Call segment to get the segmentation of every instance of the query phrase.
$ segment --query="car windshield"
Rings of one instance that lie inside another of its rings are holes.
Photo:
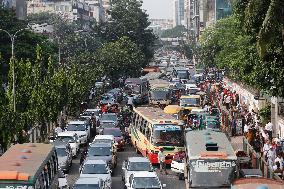
[[[90,147],[89,149],[88,156],[110,156],[111,154],[111,147]]]
[[[198,98],[182,98],[180,101],[180,105],[184,107],[195,106],[195,107],[199,107],[200,105],[200,99]]]
[[[75,184],[73,188],[74,189],[100,189],[99,185],[97,184]]]
[[[104,129],[103,132],[104,135],[113,135],[115,137],[121,137],[122,135],[121,131],[118,129]]]
[[[152,90],[150,93],[152,99],[163,100],[165,100],[169,98],[169,92],[168,90],[164,90],[160,89],[162,90]]]
[[[140,93],[140,85],[135,85],[137,84],[128,83],[130,84],[126,84],[125,87],[125,91],[129,91],[133,93],[138,94]]]
[[[67,129],[67,131],[85,131],[86,129],[86,125],[82,124],[68,124]]]
[[[105,164],[85,164],[83,169],[82,174],[108,174],[107,169]]]
[[[114,128],[116,125],[112,122],[108,122],[110,123],[106,122],[103,122],[100,126],[100,128]]]
[[[161,187],[158,178],[154,177],[135,177],[133,180],[133,187],[136,189],[145,188],[149,189],[147,188],[155,188],[159,189]]]
[[[152,168],[149,162],[131,162],[130,161],[128,170],[131,171],[151,171],[152,169]]]
[[[63,157],[67,156],[66,149],[67,148],[56,148],[56,150],[57,156],[62,157]]]
[[[153,128],[153,143],[157,146],[183,146],[183,134],[180,126],[176,125],[166,124],[155,124]]]
[[[57,139],[61,141],[71,143],[75,143],[75,141],[73,137],[71,136],[58,136]]]
[[[101,116],[101,120],[106,120],[117,121],[117,116],[114,114],[104,114]]]

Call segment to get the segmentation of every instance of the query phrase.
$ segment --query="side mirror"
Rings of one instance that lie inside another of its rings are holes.
[[[166,184],[162,184],[162,187],[165,188],[166,186]]]

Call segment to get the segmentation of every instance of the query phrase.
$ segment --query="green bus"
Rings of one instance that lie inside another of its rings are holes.
[[[0,158],[0,188],[15,189],[13,188],[22,189],[51,189],[58,188],[58,163],[57,156],[55,148],[52,144],[32,143],[27,143],[23,144],[18,144],[14,145],[7,150]]]

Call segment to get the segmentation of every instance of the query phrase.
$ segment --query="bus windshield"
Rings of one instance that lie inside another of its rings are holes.
[[[183,136],[181,127],[177,125],[169,124],[155,124],[153,127],[153,143],[158,146],[183,146]]]
[[[140,92],[140,85],[136,84],[128,83],[130,84],[126,84],[125,86],[125,90],[128,91],[129,91],[135,94],[139,94]]]
[[[200,106],[200,99],[198,98],[182,98],[180,101],[180,105],[184,107],[194,106],[196,107]]]
[[[162,90],[152,90],[150,93],[152,99],[159,100],[164,100],[168,99],[169,95],[169,94],[168,90],[164,90],[160,89]]]

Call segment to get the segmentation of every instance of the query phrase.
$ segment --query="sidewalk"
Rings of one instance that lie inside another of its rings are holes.
[[[233,136],[235,137],[230,137],[232,146],[235,151],[243,151],[243,136]]]

